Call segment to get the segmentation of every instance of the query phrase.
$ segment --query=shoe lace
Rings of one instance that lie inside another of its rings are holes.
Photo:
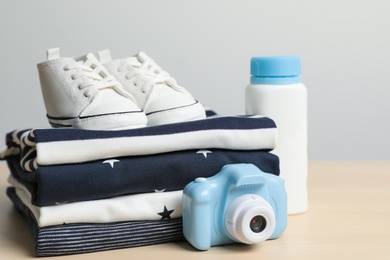
[[[156,64],[153,59],[147,56],[143,53],[140,54],[143,55],[141,62],[137,57],[131,57],[127,58],[123,64],[119,69],[122,70],[124,66],[131,66],[132,69],[126,74],[126,79],[135,79],[139,75],[146,76],[148,79],[142,87],[141,91],[146,92],[154,85],[158,85],[162,84],[176,89],[179,88],[175,79],[167,72],[161,69],[161,67]],[[134,84],[137,85],[137,81],[134,80]]]
[[[107,88],[111,88],[116,91],[120,88],[120,84],[113,76],[108,74],[103,66],[97,62],[88,60],[84,61],[76,61],[78,62],[64,67],[65,70],[76,70],[71,76],[73,80],[83,77],[87,77],[87,80],[80,82],[78,86],[79,90],[84,90],[84,96],[88,97],[89,96],[93,95],[96,91],[101,90]],[[121,92],[120,94],[125,94]]]

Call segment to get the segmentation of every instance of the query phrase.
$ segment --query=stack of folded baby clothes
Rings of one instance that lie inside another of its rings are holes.
[[[125,119],[126,109],[113,115],[121,119],[115,122],[115,131],[103,120],[114,120],[99,115],[109,115],[95,102],[103,91],[106,99],[116,99],[112,94],[112,81],[107,80],[101,88],[102,80],[97,76],[92,80],[99,83],[88,95],[95,97],[82,112],[88,111],[89,115],[72,116],[54,107],[54,100],[49,104],[43,85],[49,82],[55,86],[55,79],[41,79],[49,121],[55,128],[18,130],[10,132],[6,137],[7,149],[0,154],[0,158],[6,160],[11,172],[9,179],[11,186],[7,190],[8,196],[25,217],[33,233],[37,256],[65,255],[139,246],[179,240],[183,239],[181,202],[183,187],[196,178],[214,176],[225,164],[240,163],[252,163],[265,172],[279,175],[279,158],[268,152],[275,147],[276,126],[270,118],[258,116],[219,116],[211,111],[202,111],[203,115],[199,115],[198,101],[191,102],[188,93],[183,91],[187,104],[175,104],[175,108],[169,107],[167,100],[178,100],[171,96],[157,105],[152,103],[168,94],[157,88],[162,84],[171,84],[175,90],[179,89],[166,73],[159,80],[150,72],[137,75],[144,79],[143,84],[148,84],[149,98],[143,103],[135,99],[135,103],[145,114],[147,127],[142,127],[142,116],[137,115],[137,126],[124,127],[124,123],[135,117],[130,111]],[[146,62],[157,67],[144,53],[137,61],[142,65]],[[123,91],[122,84],[114,82],[119,93]],[[119,98],[132,100],[133,92],[129,99],[125,93]],[[95,60],[90,67],[94,70],[99,64]],[[92,76],[84,77],[83,82],[91,81]],[[106,80],[108,72],[98,74]],[[107,51],[100,55],[107,60]],[[58,63],[58,58],[51,59]],[[76,113],[74,108],[70,113]]]

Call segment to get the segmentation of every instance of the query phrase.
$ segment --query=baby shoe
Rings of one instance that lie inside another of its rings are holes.
[[[54,127],[71,127],[84,129],[101,130],[116,130],[143,127],[147,125],[147,119],[145,114],[136,104],[134,99],[121,85],[105,68],[96,58],[92,53],[87,54],[78,58],[68,58],[60,57],[59,47],[47,50],[47,61],[37,65],[39,73],[40,83],[49,122]]]
[[[137,104],[147,115],[149,126],[195,120],[205,118],[205,111],[203,106],[197,101],[193,97],[186,89],[178,85],[175,79],[170,76],[167,72],[163,70],[149,57],[143,51],[134,56],[122,59],[111,60],[111,55],[109,50],[103,50],[97,53],[100,61],[107,69],[123,86],[125,90],[129,92],[135,99]]]

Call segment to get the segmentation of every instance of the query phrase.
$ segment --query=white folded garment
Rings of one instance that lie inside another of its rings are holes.
[[[157,220],[178,218],[182,216],[182,191],[163,192],[158,191],[154,193],[149,193],[121,196],[112,198],[71,203],[67,203],[51,206],[38,207],[31,204],[31,195],[25,187],[10,175],[9,181],[15,188],[17,195],[20,199],[31,211],[40,227],[44,227],[48,226],[75,223],[109,223],[125,221],[152,220]]]

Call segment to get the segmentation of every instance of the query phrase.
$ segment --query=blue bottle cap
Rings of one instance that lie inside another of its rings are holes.
[[[270,84],[272,85],[289,84],[301,83],[300,73],[301,75],[301,66],[300,57],[296,56],[267,56],[263,57],[253,57],[251,60],[251,84]]]

